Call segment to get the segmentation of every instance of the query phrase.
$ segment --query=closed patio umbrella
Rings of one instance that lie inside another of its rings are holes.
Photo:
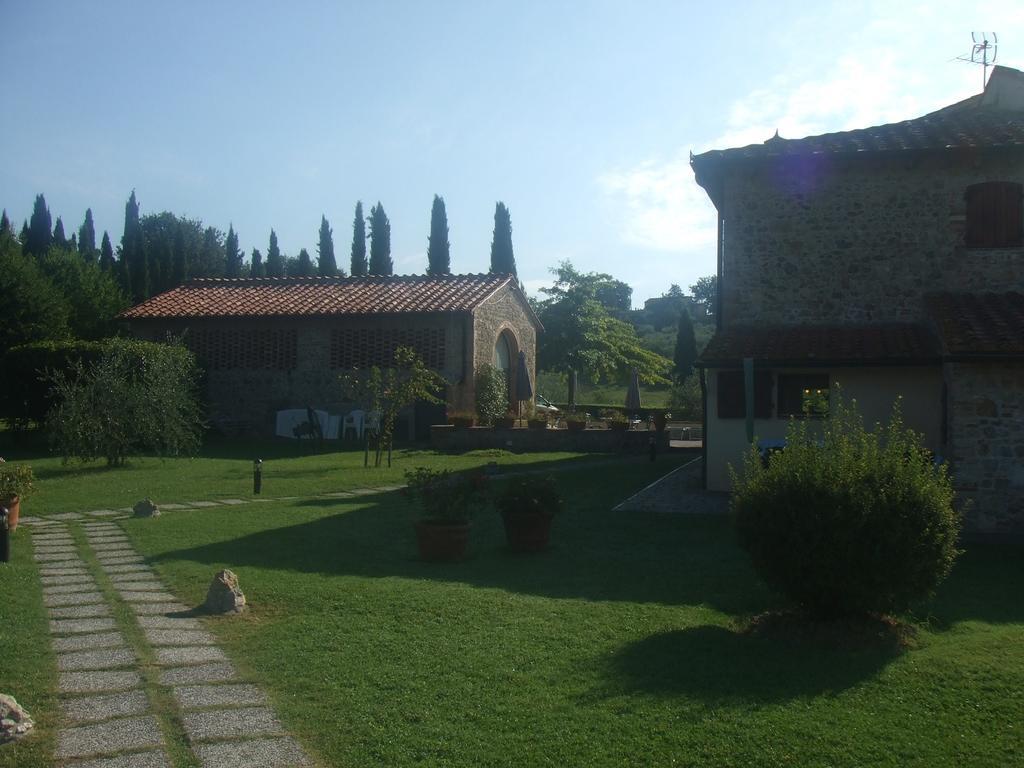
[[[578,387],[578,375],[576,369],[570,371],[568,382],[568,401],[570,408],[574,411],[576,406],[576,402]]]
[[[641,402],[638,371],[633,369],[626,395],[625,402],[625,407],[630,413],[635,415],[642,407]]]
[[[521,417],[521,408],[522,402],[530,400],[533,396],[533,391],[528,368],[524,351],[520,351],[515,373],[515,385],[516,397],[519,404],[520,419]]]

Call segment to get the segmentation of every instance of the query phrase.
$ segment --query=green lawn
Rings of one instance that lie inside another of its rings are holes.
[[[499,521],[487,513],[475,521],[471,559],[460,564],[430,565],[416,561],[409,506],[398,493],[384,493],[356,500],[303,500],[211,512],[190,512],[125,523],[129,533],[177,593],[191,604],[200,604],[213,571],[226,566],[237,571],[253,609],[246,617],[211,621],[235,660],[265,683],[288,724],[327,765],[374,766],[604,765],[1007,766],[1024,754],[1024,583],[1020,546],[976,546],[967,551],[935,602],[919,610],[915,646],[901,653],[887,647],[840,649],[818,642],[759,639],[740,632],[745,618],[775,606],[735,547],[727,519],[611,513],[612,504],[650,481],[660,469],[639,462],[559,474],[569,509],[555,521],[552,550],[535,557],[514,557],[504,551]]]

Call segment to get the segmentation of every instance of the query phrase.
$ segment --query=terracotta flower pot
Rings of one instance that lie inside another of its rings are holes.
[[[507,542],[510,549],[515,552],[538,552],[548,547],[552,515],[534,513],[532,514],[503,514],[503,519]]]
[[[567,421],[566,426],[569,431],[583,431],[586,427],[586,422],[578,421]]]
[[[607,423],[610,430],[623,432],[627,430],[628,426],[628,422],[613,421]]]
[[[495,421],[495,427],[503,429],[510,429],[514,428],[516,418],[501,418],[496,420]]]
[[[461,560],[465,556],[470,528],[470,523],[418,521],[415,525],[419,555],[422,560],[430,562],[445,562]]]
[[[547,419],[529,419],[527,422],[529,429],[536,430],[543,430],[547,428],[548,424]]]
[[[663,412],[653,412],[653,420],[655,428],[659,433],[665,430],[667,423],[667,415]]]
[[[9,530],[13,532],[17,528],[20,515],[20,497],[16,496],[0,501],[0,506],[7,508],[9,513],[8,522]]]

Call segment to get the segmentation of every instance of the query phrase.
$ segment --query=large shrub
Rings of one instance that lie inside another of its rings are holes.
[[[504,417],[509,408],[509,398],[507,378],[506,373],[488,364],[484,364],[477,370],[475,385],[476,411],[481,424],[491,426],[499,419]]]
[[[953,489],[945,466],[935,466],[917,434],[903,425],[897,401],[888,425],[868,432],[856,411],[856,403],[847,404],[834,394],[829,417],[822,422],[819,437],[815,418],[791,420],[785,451],[771,455],[766,467],[753,446],[746,459],[742,478],[735,477],[732,504],[740,543],[751,556],[754,567],[767,584],[816,617],[829,617],[869,612],[894,612],[904,610],[914,601],[928,596],[950,571],[955,560],[959,518],[953,507]]]
[[[101,357],[92,363],[75,363],[69,372],[58,371],[51,377],[56,403],[47,420],[54,446],[66,461],[71,458],[87,461],[103,458],[110,465],[122,465],[128,456],[148,454],[165,455],[192,454],[199,448],[202,423],[196,393],[197,369],[193,355],[181,345],[114,339],[105,343]]]
[[[26,427],[31,422],[42,423],[55,403],[53,391],[47,382],[57,371],[69,376],[78,365],[98,361],[105,347],[101,342],[78,341],[45,341],[21,345],[8,350],[3,359],[4,375],[0,376],[0,418],[5,418],[15,426]]]

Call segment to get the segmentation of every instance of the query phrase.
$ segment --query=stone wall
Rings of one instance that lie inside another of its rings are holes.
[[[476,308],[474,315],[474,329],[472,357],[475,371],[485,364],[493,364],[495,346],[501,333],[506,333],[513,341],[512,348],[513,358],[517,357],[520,350],[524,351],[533,386],[536,388],[536,340],[537,330],[517,289],[511,286],[505,286]],[[473,411],[475,404],[471,395],[461,408]],[[516,399],[516,392],[511,392],[512,399]]]
[[[723,323],[866,323],[921,320],[924,313],[922,294],[943,290],[976,292],[1024,290],[1024,249],[967,249],[962,245],[965,222],[965,189],[972,184],[995,180],[1024,182],[1024,158],[996,150],[969,153],[902,153],[841,158],[819,155],[737,164],[725,172],[723,194],[724,241],[722,286]]]
[[[1024,362],[988,362],[984,363],[946,363],[944,374],[947,388],[948,438],[948,454],[959,499],[971,501],[966,511],[966,528],[970,531],[989,533],[1013,531],[1024,532]]]
[[[589,429],[578,431],[563,429],[505,429],[478,427],[460,430],[445,424],[431,427],[431,446],[437,450],[460,452],[485,449],[501,449],[517,452],[564,451],[641,454],[648,452],[652,436],[657,442],[659,452],[669,448],[669,431],[615,431],[608,429]]]

